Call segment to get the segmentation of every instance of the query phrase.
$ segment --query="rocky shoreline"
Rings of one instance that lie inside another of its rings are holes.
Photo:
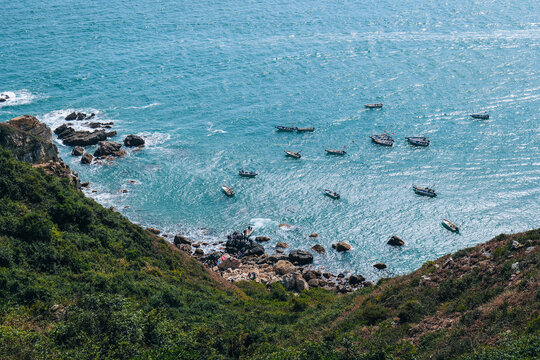
[[[313,265],[313,254],[303,249],[294,249],[285,254],[288,244],[279,242],[276,246],[274,254],[267,254],[262,243],[270,241],[269,237],[259,236],[254,239],[250,237],[253,229],[249,228],[242,232],[237,231],[227,236],[227,240],[220,241],[216,244],[197,242],[181,235],[162,234],[158,229],[149,228],[148,231],[161,236],[169,241],[174,236],[173,243],[182,251],[187,253],[206,267],[231,282],[246,280],[256,281],[268,285],[279,282],[288,290],[297,292],[318,287],[342,293],[354,291],[360,288],[374,285],[359,274],[333,274],[322,270]],[[11,151],[17,159],[31,163],[33,167],[42,168],[46,173],[69,179],[70,183],[77,189],[89,187],[89,182],[81,183],[78,174],[74,171],[59,157],[57,148],[53,143],[53,133],[50,128],[31,115],[24,115],[0,124],[0,144]],[[93,131],[75,130],[66,123],[53,131],[66,145],[73,146],[72,156],[81,156],[81,163],[86,164],[97,163],[96,159],[109,160],[127,154],[120,143],[106,140],[116,135],[115,131],[107,132],[103,129]],[[144,139],[136,135],[128,135],[123,142],[124,147],[144,147]],[[77,121],[91,119],[96,115],[73,112],[66,117],[66,121]],[[336,252],[343,252],[352,249],[348,243],[338,242],[331,245]],[[90,128],[109,128],[113,123],[89,123]],[[389,245],[402,246],[404,241],[394,237],[389,240]],[[310,250],[319,253],[327,252],[320,244],[314,244]],[[83,146],[97,145],[97,149],[92,156]],[[206,252],[201,248],[210,245],[218,245],[219,249]],[[375,268],[386,268],[385,264],[375,264]],[[318,234],[311,234],[309,238],[317,238]],[[291,225],[281,224],[285,228]]]

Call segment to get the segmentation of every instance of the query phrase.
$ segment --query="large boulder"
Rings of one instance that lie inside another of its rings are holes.
[[[14,118],[6,123],[0,123],[0,145],[11,151],[16,159],[22,161],[37,164],[46,163],[50,161],[58,162],[59,159],[57,147],[52,143],[52,133],[50,128],[33,116],[29,115],[26,115]]]
[[[139,136],[131,134],[132,135],[128,135],[124,140],[124,146],[129,147],[131,147],[144,146],[145,142],[143,138]]]
[[[302,250],[294,250],[289,253],[289,260],[294,264],[302,265],[309,264],[313,262],[313,255],[310,253],[306,251]]]
[[[400,238],[396,236],[393,236],[388,240],[387,244],[393,246],[401,246],[405,245],[405,242]]]
[[[95,157],[114,156],[123,156],[127,153],[123,150],[121,150],[121,144],[115,142],[109,141],[101,141],[98,143],[98,147],[94,154]]]
[[[286,290],[291,291],[300,292],[304,290],[307,290],[309,287],[307,283],[301,276],[291,273],[285,275],[282,279],[282,284]]]
[[[296,267],[290,262],[286,260],[279,260],[274,266],[273,268],[276,273],[280,275],[283,275],[296,271]]]
[[[332,245],[332,249],[333,247],[336,251],[341,252],[349,251],[351,249],[351,245],[348,244],[344,242],[340,241],[340,242],[333,244]]]
[[[80,156],[84,154],[84,148],[79,146],[77,146],[73,148],[72,153],[73,156]]]
[[[365,278],[361,275],[351,275],[348,280],[349,284],[354,285],[358,285],[365,281]]]
[[[92,160],[93,160],[93,156],[92,155],[88,153],[84,153],[82,157],[81,158],[81,163],[84,164],[91,164]]]

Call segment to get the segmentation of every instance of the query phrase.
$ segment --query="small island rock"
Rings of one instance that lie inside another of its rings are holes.
[[[80,147],[81,146],[76,146],[72,151],[72,155],[75,156],[79,156],[83,155],[84,151],[84,148]]]
[[[136,147],[145,145],[145,142],[143,138],[139,136],[131,134],[132,135],[128,135],[124,140],[124,146],[129,147]]]
[[[344,242],[341,241],[335,244],[332,244],[332,249],[333,247],[336,251],[341,252],[349,251],[351,249],[351,245],[348,244]]]
[[[405,242],[400,238],[396,236],[393,236],[388,240],[387,244],[393,246],[401,246],[405,245]]]
[[[387,268],[387,265],[384,263],[377,263],[372,266],[374,267],[381,270]]]
[[[90,164],[92,162],[93,158],[92,154],[86,153],[82,156],[81,161],[81,163],[84,164]]]

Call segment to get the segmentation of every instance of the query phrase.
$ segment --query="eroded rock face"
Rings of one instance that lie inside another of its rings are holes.
[[[33,116],[29,115],[24,115],[12,119],[5,123],[0,123],[0,145],[11,151],[17,160],[23,161],[35,164],[46,163],[50,161],[56,162],[60,160],[58,155],[58,151],[52,140],[52,133],[50,128]]]
[[[113,156],[123,156],[127,153],[123,150],[121,150],[121,144],[115,142],[109,141],[102,141],[98,142],[98,149],[94,152],[94,156],[96,157]]]
[[[128,135],[124,140],[124,146],[129,147],[145,146],[145,142],[143,138],[139,136],[131,134],[132,135]]]

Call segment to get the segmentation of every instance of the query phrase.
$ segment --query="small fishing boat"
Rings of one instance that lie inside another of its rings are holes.
[[[225,185],[222,185],[221,187],[223,191],[224,191],[226,195],[230,197],[235,195],[235,193],[233,189]]]
[[[425,187],[421,187],[413,185],[413,189],[415,193],[419,195],[431,197],[435,197],[437,196],[435,190],[431,188]]]
[[[393,146],[394,140],[392,137],[386,134],[380,134],[376,135],[369,136],[372,140],[374,142],[380,145],[387,146]]]
[[[307,127],[303,128],[296,128],[297,132],[312,132],[316,129],[313,127]]]
[[[242,169],[242,170],[239,171],[239,176],[246,177],[250,177],[252,178],[257,176],[259,174],[253,171],[247,171]]]
[[[329,149],[325,149],[326,153],[332,155],[345,155],[346,153],[346,151],[344,150],[337,150]]]
[[[285,150],[286,156],[289,156],[295,158],[301,158],[301,156],[300,152],[296,152]]]
[[[340,195],[336,192],[328,189],[324,189],[324,194],[334,199],[340,199]]]
[[[275,126],[276,130],[280,132],[292,132],[296,130],[298,128],[294,127],[280,126]]]
[[[430,141],[428,138],[424,137],[408,137],[406,138],[410,144],[417,146],[421,146],[426,147],[430,145]]]
[[[459,232],[459,227],[450,221],[446,219],[443,218],[442,221],[442,225],[447,229],[453,232]]]
[[[482,113],[484,114],[471,114],[470,116],[475,119],[478,119],[485,120],[489,119],[490,115],[486,113]]]
[[[383,106],[383,104],[381,103],[375,103],[373,104],[366,104],[365,107],[370,109],[377,108],[382,108]]]
[[[243,235],[247,238],[248,237],[253,233],[254,229],[250,226],[248,228],[243,231]]]

